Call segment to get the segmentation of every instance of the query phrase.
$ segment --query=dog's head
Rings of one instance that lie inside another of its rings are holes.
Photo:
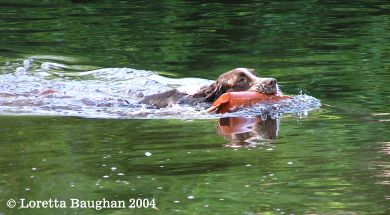
[[[194,95],[198,97],[202,97],[204,102],[210,102],[215,101],[218,97],[224,93],[228,92],[241,91],[246,91],[248,90],[255,91],[269,95],[280,94],[276,79],[272,78],[261,78],[257,77],[255,71],[252,69],[241,68],[237,68],[220,75],[214,83],[208,86],[201,88],[198,93]]]

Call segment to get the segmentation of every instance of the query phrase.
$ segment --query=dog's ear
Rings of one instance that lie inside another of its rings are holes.
[[[206,102],[212,102],[216,100],[221,95],[224,93],[223,85],[219,83],[214,82],[214,83],[208,86],[202,87],[195,95],[194,93],[194,97],[199,98],[201,98],[201,101]]]

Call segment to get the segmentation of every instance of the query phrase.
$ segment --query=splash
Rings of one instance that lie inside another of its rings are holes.
[[[294,96],[290,99],[273,104],[261,104],[242,109],[234,113],[213,115],[206,114],[205,110],[209,104],[199,104],[197,107],[178,105],[161,109],[157,109],[141,104],[140,100],[145,96],[167,91],[174,88],[193,92],[193,87],[213,83],[209,80],[196,78],[172,79],[161,76],[154,72],[127,68],[110,68],[82,71],[58,62],[50,62],[29,58],[20,63],[9,64],[0,74],[0,115],[40,115],[73,116],[92,118],[173,118],[184,119],[215,118],[233,116],[256,116],[264,114],[276,117],[284,113],[305,114],[309,111],[320,107],[320,101],[308,95],[300,95]]]

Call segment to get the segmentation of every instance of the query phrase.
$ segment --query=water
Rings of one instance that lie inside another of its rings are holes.
[[[18,67],[28,66],[28,77],[52,80],[62,80],[66,83],[84,83],[90,76],[81,77],[74,75],[102,68],[128,68],[152,71],[175,78],[192,77],[214,79],[221,73],[237,67],[256,68],[260,75],[277,78],[284,92],[293,95],[305,94],[320,99],[323,105],[321,109],[293,113],[287,112],[276,118],[248,114],[246,120],[193,117],[185,118],[133,119],[129,117],[106,116],[87,118],[67,116],[27,116],[16,110],[14,116],[0,116],[0,214],[189,214],[389,214],[389,146],[390,57],[389,48],[390,4],[384,1],[358,1],[346,3],[330,1],[233,2],[177,1],[146,2],[74,1],[0,1],[0,72],[3,77],[15,73]],[[79,198],[85,200],[127,200],[131,198],[156,198],[157,209],[105,209],[101,211],[89,209],[10,209],[5,206],[9,198],[35,200]],[[45,62],[61,64],[67,67],[52,68],[49,76],[36,72]],[[25,59],[34,59],[30,66]]]

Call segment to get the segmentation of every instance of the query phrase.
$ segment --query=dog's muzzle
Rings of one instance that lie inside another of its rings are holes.
[[[269,95],[278,94],[279,89],[278,88],[277,84],[277,80],[273,78],[260,78],[258,84],[257,84],[253,86],[248,90],[253,91],[255,91],[261,93],[263,93]]]

